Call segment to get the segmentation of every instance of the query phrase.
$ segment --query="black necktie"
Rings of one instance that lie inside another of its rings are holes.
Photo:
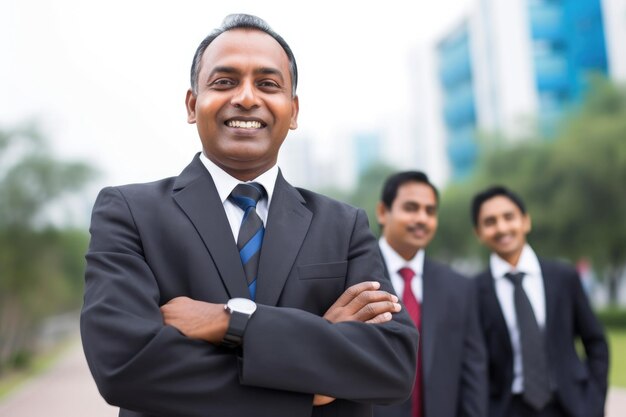
[[[522,283],[524,272],[510,273],[504,275],[514,284],[514,302],[520,336],[523,376],[523,399],[536,410],[542,409],[551,400],[551,393],[543,335],[538,325],[531,305]]]
[[[262,221],[256,212],[256,208],[257,202],[264,196],[264,189],[259,183],[247,183],[237,185],[230,194],[229,199],[244,211],[244,215],[242,221],[237,240],[237,246],[240,254],[240,258],[243,265],[251,300],[255,300],[257,274],[261,247],[264,234],[264,226]]]

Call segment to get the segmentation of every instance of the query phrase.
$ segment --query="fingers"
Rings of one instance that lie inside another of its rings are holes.
[[[366,313],[373,308],[372,304],[386,301],[392,303],[398,303],[398,298],[394,295],[382,290],[378,291],[370,290],[368,291],[363,291],[351,300],[346,306],[350,311],[355,312],[362,310]],[[392,312],[394,310],[386,310]],[[375,313],[372,310],[371,313]]]
[[[353,285],[346,290],[324,315],[325,318],[333,323],[345,321],[356,321],[376,323],[382,323],[391,320],[391,313],[396,313],[401,309],[397,296],[378,289],[380,288],[380,283],[369,281]]]
[[[354,314],[354,320],[365,322],[370,322],[372,319],[374,323],[380,323],[391,320],[391,313],[396,313],[400,311],[401,307],[399,303],[390,301],[371,302],[367,304]],[[397,302],[397,297],[393,296]]]
[[[313,401],[313,405],[315,406],[319,406],[326,405],[334,401],[336,399],[335,398],[319,394],[315,394]]]
[[[345,290],[344,292],[337,300],[333,305],[333,307],[344,307],[365,291],[374,291],[380,289],[380,283],[375,281],[366,281],[354,285]]]
[[[375,324],[384,323],[390,321],[392,318],[392,314],[388,312],[385,312],[369,320],[366,320],[365,323],[371,324]]]

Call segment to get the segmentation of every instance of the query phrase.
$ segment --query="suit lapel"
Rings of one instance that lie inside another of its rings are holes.
[[[422,359],[424,380],[428,378],[432,367],[435,349],[438,324],[445,314],[446,309],[444,296],[444,292],[441,287],[441,280],[436,279],[435,265],[426,258],[424,261],[422,280],[423,285],[422,320]]]
[[[549,264],[541,260],[539,260],[542,274],[545,296],[546,313],[544,335],[546,335],[546,341],[550,334],[555,334],[552,330],[554,325],[557,325],[554,322],[555,318],[557,302],[559,296],[557,278],[558,280],[558,275],[552,269]]]
[[[275,306],[306,235],[312,219],[312,213],[304,205],[305,201],[295,188],[288,184],[279,172],[267,219],[266,230],[262,245],[260,258],[256,299],[258,303]]]
[[[197,154],[191,164],[183,171],[174,184],[173,198],[191,221],[199,234],[217,267],[218,271],[230,297],[241,297],[250,298],[242,265],[222,203],[212,178],[202,163]]]

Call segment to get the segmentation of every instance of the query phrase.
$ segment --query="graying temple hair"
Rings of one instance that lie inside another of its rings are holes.
[[[230,14],[224,19],[220,27],[215,29],[201,42],[196,51],[192,62],[190,78],[192,91],[195,96],[198,92],[198,77],[204,52],[212,41],[224,32],[235,29],[252,29],[259,30],[269,35],[277,41],[286,53],[289,61],[289,68],[291,77],[292,91],[292,96],[295,97],[296,93],[298,78],[297,66],[295,58],[291,49],[284,39],[280,35],[273,31],[269,25],[262,19],[253,15],[243,14]]]

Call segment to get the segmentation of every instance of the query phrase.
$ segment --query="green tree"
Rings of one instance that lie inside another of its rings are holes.
[[[617,301],[617,289],[626,265],[626,225],[624,214],[626,210],[626,89],[601,78],[594,78],[588,95],[580,108],[571,115],[551,150],[551,157],[544,167],[543,180],[537,184],[536,192],[547,197],[541,201],[542,214],[537,220],[537,226],[543,234],[547,248],[554,252],[561,247],[563,254],[573,259],[588,255],[596,266],[604,270],[609,281],[609,293],[613,304]]]
[[[480,248],[476,243],[470,218],[469,207],[471,198],[475,188],[469,181],[450,185],[440,192],[438,213],[439,219],[437,232],[428,250],[430,256],[449,262],[459,258],[474,258],[480,253]]]
[[[351,191],[344,191],[329,187],[319,190],[319,192],[334,198],[365,210],[369,220],[370,228],[376,236],[380,233],[376,217],[376,206],[380,198],[383,184],[387,177],[396,171],[391,167],[380,162],[373,164],[366,169],[358,179],[357,186]]]
[[[82,259],[87,239],[84,232],[69,230],[59,230],[46,225],[45,210],[50,203],[72,192],[78,191],[95,175],[95,171],[84,163],[63,161],[54,157],[44,138],[34,124],[12,129],[0,129],[0,371],[17,353],[22,352],[31,345],[36,326],[46,315],[76,306],[80,298]]]
[[[382,163],[378,163],[371,166],[363,172],[354,191],[347,202],[366,211],[370,224],[370,228],[376,236],[380,233],[376,215],[376,206],[379,201],[383,184],[387,177],[396,171],[391,167]]]
[[[623,276],[626,263],[626,223],[624,219],[626,208],[626,89],[601,78],[595,78],[591,82],[587,95],[581,105],[565,119],[555,138],[549,139],[538,134],[520,141],[492,136],[482,143],[480,160],[475,175],[464,183],[453,185],[443,193],[438,249],[447,252],[450,257],[476,254],[475,239],[459,221],[460,217],[469,223],[469,206],[472,195],[478,190],[496,183],[506,185],[520,193],[526,202],[533,221],[533,229],[529,238],[541,255],[567,258],[574,261],[587,256],[608,278],[611,301],[615,302],[619,280]],[[465,214],[460,210],[456,206],[464,207]]]

